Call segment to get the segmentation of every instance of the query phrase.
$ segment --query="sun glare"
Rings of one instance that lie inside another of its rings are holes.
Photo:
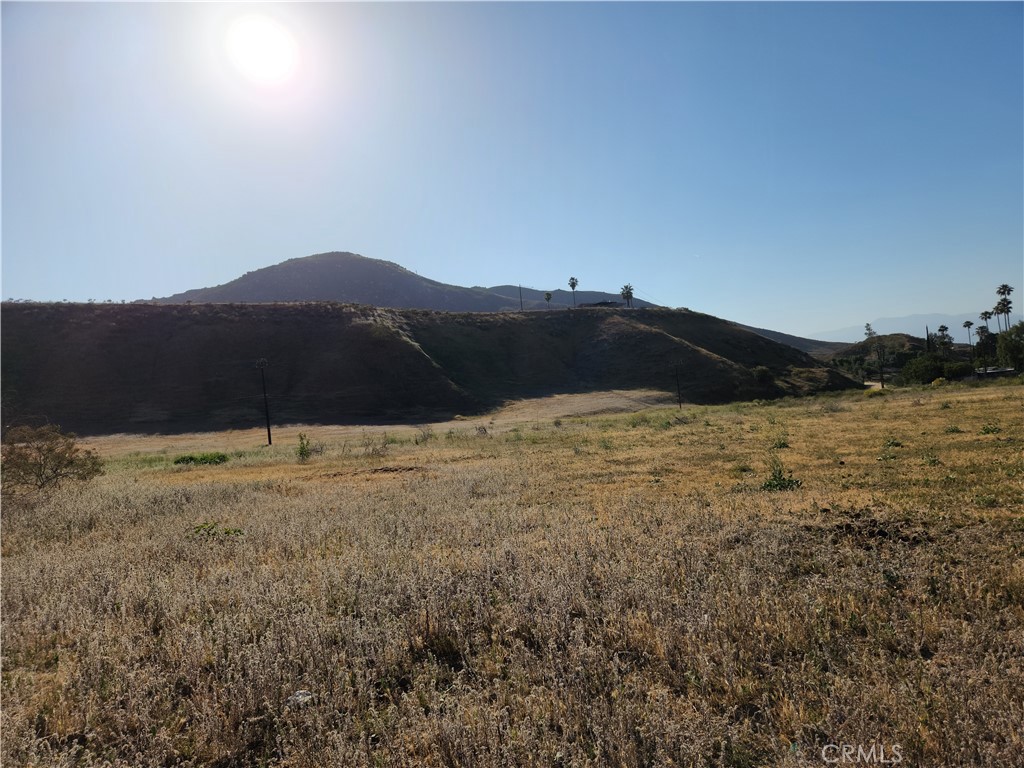
[[[248,15],[236,19],[228,29],[225,40],[226,51],[231,62],[245,78],[258,85],[279,85],[288,81],[296,71],[298,63],[298,47],[294,38],[287,29],[266,16]]]

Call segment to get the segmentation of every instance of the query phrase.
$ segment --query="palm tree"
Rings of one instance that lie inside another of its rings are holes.
[[[1005,330],[1009,330],[1011,322],[1012,303],[1009,298],[1003,297],[997,303],[994,309],[994,312],[1005,317]]]
[[[1001,298],[1008,299],[1014,290],[1014,288],[1007,284],[1001,284],[996,290],[997,295]]]
[[[569,279],[568,284],[572,292],[574,309],[576,305],[575,298],[575,291],[579,283],[576,277],[572,276]]]
[[[988,311],[983,311],[979,316],[980,320],[984,323],[984,327],[987,332],[988,330],[988,323],[992,318],[994,316],[992,312]]]
[[[974,355],[973,341],[971,329],[974,325],[972,321],[968,320],[964,320],[963,326],[967,331],[968,335],[968,339],[971,350],[971,354],[972,360]]]
[[[620,293],[621,297],[626,301],[627,307],[632,307],[633,291],[633,287],[628,283],[623,286]]]
[[[880,342],[874,342],[872,346],[877,356],[880,384],[881,388],[885,389],[884,370],[884,345]],[[870,323],[865,323],[865,336],[866,340],[870,341],[877,338],[878,334],[873,328]]]
[[[992,309],[991,312],[997,321],[997,328],[1000,333],[1002,330],[1002,315],[1003,313],[1002,308],[998,302]]]

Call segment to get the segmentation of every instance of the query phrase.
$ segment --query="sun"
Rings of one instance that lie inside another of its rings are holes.
[[[286,84],[295,73],[299,62],[298,46],[295,39],[287,29],[272,19],[262,15],[253,14],[240,17],[232,22],[225,35],[225,46],[228,58],[241,75],[257,85],[272,86]]]

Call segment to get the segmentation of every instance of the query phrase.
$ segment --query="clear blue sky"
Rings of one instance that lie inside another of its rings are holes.
[[[999,283],[1015,285],[1015,308],[1024,307],[1024,16],[1022,3],[286,4],[2,3],[2,296],[41,300],[138,299],[223,283],[252,270],[313,253],[342,250],[396,262],[425,276],[462,285],[522,284],[541,289],[564,288],[571,274],[587,289],[615,291],[629,281],[639,297],[802,336],[894,315],[989,310]],[[256,12],[290,34],[296,59],[269,84],[253,80],[262,55],[285,56],[243,41],[240,65],[225,46],[233,21]]]

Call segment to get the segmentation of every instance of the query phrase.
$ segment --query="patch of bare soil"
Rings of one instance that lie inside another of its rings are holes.
[[[581,417],[603,414],[633,412],[653,407],[663,407],[675,404],[676,398],[664,392],[655,390],[613,390],[578,394],[559,394],[541,398],[513,401],[491,415],[495,422],[533,420],[554,418]]]
[[[431,424],[434,430],[442,433],[450,428],[507,426],[523,422],[634,412],[648,408],[670,406],[677,402],[671,394],[655,390],[611,390],[576,394],[558,394],[545,397],[512,401],[490,413]],[[120,434],[81,438],[79,443],[106,458],[117,458],[137,454],[162,453],[171,456],[192,452],[216,450],[228,452],[255,449],[266,444],[266,428],[256,427],[250,429],[187,433],[176,435],[150,435]],[[300,431],[306,433],[312,440],[333,443],[352,442],[356,444],[367,433],[386,433],[402,438],[414,437],[422,423],[412,422],[405,425],[287,425],[271,428],[275,445],[296,445]]]

